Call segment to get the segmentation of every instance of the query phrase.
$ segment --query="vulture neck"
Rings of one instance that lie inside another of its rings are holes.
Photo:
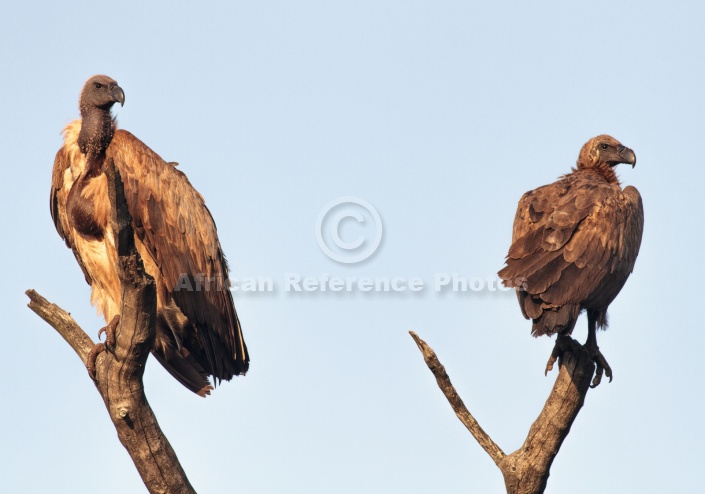
[[[82,121],[81,128],[78,138],[78,144],[81,152],[85,154],[89,165],[95,163],[96,159],[103,154],[112,140],[115,129],[115,123],[109,109],[105,109],[94,107],[87,109],[81,108]]]
[[[621,185],[614,170],[614,167],[606,163],[601,162],[594,165],[588,166],[578,163],[577,171],[590,171],[596,173],[606,180],[609,184]]]

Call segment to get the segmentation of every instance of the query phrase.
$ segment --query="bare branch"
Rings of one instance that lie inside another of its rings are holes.
[[[452,385],[448,376],[433,350],[420,338],[414,332],[410,332],[422,353],[429,368],[436,378],[438,384],[458,417],[482,447],[493,459],[503,474],[508,494],[539,494],[544,492],[549,475],[551,465],[582,406],[594,372],[594,363],[580,344],[568,336],[559,336],[557,341],[563,353],[562,364],[552,391],[538,417],[532,425],[522,448],[506,456],[502,451],[484,431],[468,411]]]
[[[25,292],[30,299],[28,307],[38,315],[57,331],[69,344],[85,364],[87,357],[94,345],[90,337],[86,334],[69,314],[56,304],[51,303],[34,290],[30,289]]]
[[[489,455],[495,463],[499,466],[506,455],[501,449],[481,427],[466,407],[453,386],[443,366],[438,359],[434,351],[414,332],[410,330],[410,334],[419,348],[427,365],[436,378],[439,387],[446,397],[458,418],[465,426],[481,446]]]
[[[527,438],[521,448],[507,456],[506,460],[500,467],[504,476],[508,493],[542,493],[545,489],[552,463],[569,431],[583,404],[594,372],[595,366],[582,345],[568,336],[558,336],[557,341],[563,353],[562,362],[555,384],[541,412],[530,428]]]

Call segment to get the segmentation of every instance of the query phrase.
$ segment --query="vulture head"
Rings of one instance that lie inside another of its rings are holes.
[[[82,116],[92,109],[97,108],[108,111],[117,102],[124,106],[125,96],[124,92],[114,79],[104,75],[95,75],[87,80],[80,95],[79,106]]]
[[[589,140],[581,149],[577,163],[578,169],[597,168],[606,165],[613,167],[621,163],[630,164],[634,167],[636,163],[636,157],[634,152],[609,135],[600,135]]]

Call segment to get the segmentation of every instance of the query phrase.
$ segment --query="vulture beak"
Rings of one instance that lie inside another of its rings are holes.
[[[122,106],[124,106],[125,96],[124,92],[121,87],[116,85],[111,89],[110,94],[113,99],[115,102],[119,102]]]
[[[619,155],[623,161],[620,162],[627,164],[631,164],[633,169],[635,167],[637,159],[633,150],[624,146],[619,146]]]

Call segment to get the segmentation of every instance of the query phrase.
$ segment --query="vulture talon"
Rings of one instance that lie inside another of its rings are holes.
[[[553,366],[557,359],[552,356],[551,356],[548,361],[545,368],[545,376],[547,376],[549,372],[553,370]]]
[[[98,335],[99,341],[101,336],[105,332],[106,338],[105,343],[107,347],[114,347],[116,342],[116,329],[119,324],[120,320],[120,315],[115,315],[109,324],[99,330]]]
[[[93,381],[97,381],[96,372],[96,362],[98,355],[106,350],[105,344],[101,343],[97,343],[91,350],[87,358],[86,365],[89,375]]]
[[[545,369],[545,375],[547,376],[548,372],[552,370],[555,363],[558,362],[559,370],[561,366],[563,354],[565,350],[574,351],[575,349],[573,345],[574,341],[569,336],[565,335],[559,334],[556,339],[552,352]]]
[[[611,382],[613,377],[612,369],[611,368],[597,346],[591,347],[586,342],[585,348],[589,356],[596,364],[596,369],[594,378],[590,387],[593,388],[597,387],[601,382],[603,374],[609,378],[609,382]]]
[[[594,388],[598,386],[601,382],[602,377],[604,369],[601,366],[597,365],[595,375],[590,386],[592,388]]]
[[[557,361],[560,369],[560,359],[562,352],[559,343],[557,339],[553,349],[550,357],[546,365],[545,372],[546,377],[551,370],[552,372],[554,364],[555,364]]]

